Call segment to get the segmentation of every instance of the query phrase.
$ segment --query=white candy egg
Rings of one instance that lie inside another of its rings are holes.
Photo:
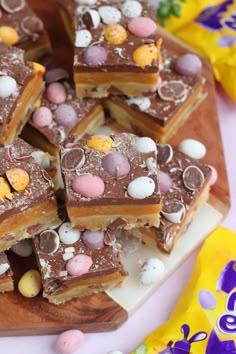
[[[88,11],[89,9],[89,7],[87,6],[78,6],[75,11],[76,14],[82,15]]]
[[[50,158],[49,154],[46,153],[40,150],[35,150],[37,151],[33,151],[31,154],[37,163],[43,168],[47,170],[49,168],[50,164]]]
[[[127,17],[132,18],[138,17],[141,15],[142,11],[142,6],[139,1],[133,0],[129,0],[125,2],[124,3],[121,8],[123,15]]]
[[[0,275],[3,275],[10,267],[8,263],[2,263],[4,264],[0,264]]]
[[[148,170],[152,175],[152,173],[156,173],[157,171],[157,164],[156,159],[155,159],[152,157],[148,158],[146,161],[146,165],[148,169]]]
[[[75,32],[75,46],[78,47],[82,48],[84,47],[88,47],[92,40],[92,36],[90,32],[91,31],[85,30],[80,30]]]
[[[80,231],[72,229],[71,223],[70,222],[66,222],[62,224],[59,229],[58,232],[61,242],[68,245],[73,244],[79,240],[80,238]]]
[[[8,75],[4,76],[0,76],[0,97],[2,98],[6,98],[13,94],[15,92],[17,88],[17,84],[15,79],[10,76],[6,76]]]
[[[105,24],[109,24],[118,23],[121,19],[121,12],[117,9],[115,7],[109,6],[102,6],[100,7],[99,7],[98,11],[102,19],[102,20]]]
[[[206,148],[204,144],[197,140],[193,139],[184,139],[179,145],[178,149],[183,153],[184,153],[192,158],[196,159],[200,159],[204,157],[206,153]]]
[[[156,143],[151,138],[147,137],[142,137],[137,139],[135,144],[138,151],[142,153],[146,153],[155,152],[157,151]]]
[[[127,105],[131,105],[134,104],[138,106],[141,111],[145,111],[150,108],[151,104],[151,102],[149,98],[147,97],[133,97],[135,98],[131,98],[126,101],[129,104]]]
[[[96,29],[99,25],[101,21],[99,13],[95,10],[91,9],[87,11],[91,18],[92,23],[92,27]]]
[[[155,283],[160,279],[161,279],[165,271],[165,267],[163,262],[160,259],[156,258],[148,258],[143,264],[141,268],[140,276],[140,280],[143,285],[151,285]]]
[[[130,197],[137,199],[143,199],[150,196],[154,193],[155,189],[155,184],[152,178],[151,178],[143,176],[141,177],[139,177],[130,182],[128,186],[127,191]]]

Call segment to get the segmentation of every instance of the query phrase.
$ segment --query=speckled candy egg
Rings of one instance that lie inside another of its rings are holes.
[[[171,189],[173,182],[169,174],[166,173],[162,171],[159,171],[159,178],[160,192],[163,194],[167,192]]]
[[[81,235],[80,231],[78,230],[73,229],[71,223],[69,222],[64,222],[60,227],[58,231],[59,237],[61,242],[68,245],[74,244],[76,242],[80,239],[80,235]]]
[[[79,47],[81,48],[88,47],[92,40],[92,35],[91,35],[90,31],[83,29],[85,30],[80,30],[75,32],[75,47]]]
[[[142,284],[145,285],[151,285],[155,283],[163,277],[165,271],[165,267],[163,262],[160,259],[156,258],[148,258],[143,264],[141,268],[140,275],[140,279]]]
[[[54,120],[57,124],[62,126],[65,128],[70,129],[74,127],[78,121],[78,119],[77,114],[75,110],[71,105],[64,103],[58,106],[54,112]]]
[[[149,197],[154,193],[155,189],[155,184],[153,180],[149,177],[142,176],[135,179],[129,183],[127,190],[129,196],[136,199],[143,199]]]
[[[146,66],[150,65],[154,62],[156,62],[159,54],[159,51],[155,44],[151,43],[152,44],[145,44],[137,48],[133,53],[133,59],[135,63],[139,66],[144,69]]]
[[[45,82],[48,84],[61,80],[70,78],[68,73],[65,69],[61,68],[52,68],[54,69],[47,70],[47,72],[45,74]]]
[[[149,98],[147,97],[132,97],[134,98],[127,99],[128,106],[129,105],[137,105],[140,110],[141,111],[145,111],[149,109],[151,105],[151,102]]]
[[[138,37],[145,38],[150,36],[151,35],[156,31],[157,27],[156,23],[151,19],[147,17],[138,17],[131,19],[128,24],[128,30],[133,34]]]
[[[103,23],[107,24],[118,23],[121,19],[121,13],[117,8],[110,6],[102,6],[98,8],[98,11],[102,19]]]
[[[18,285],[18,289],[21,294],[25,297],[30,298],[34,297],[38,295],[41,289],[41,277],[38,271],[34,269],[27,271],[20,279]]]
[[[93,263],[93,261],[91,257],[87,255],[83,254],[78,254],[69,260],[66,265],[66,269],[70,275],[75,276],[80,276],[87,273],[92,265]]]
[[[9,45],[15,45],[19,40],[19,36],[16,30],[13,28],[9,26],[0,26],[0,39]]]
[[[16,81],[13,77],[5,75],[4,76],[0,76],[0,97],[2,98],[6,98],[13,94],[16,90],[17,89],[17,85]]]
[[[121,8],[123,15],[129,18],[133,18],[138,17],[141,15],[143,7],[142,6],[140,2],[135,0],[128,0],[123,3]]]
[[[87,65],[91,65],[95,66],[100,65],[106,62],[107,58],[107,50],[103,47],[98,45],[94,45],[87,48],[84,54],[84,60]]]
[[[156,152],[157,150],[156,143],[151,138],[147,137],[139,137],[141,138],[137,138],[135,144],[136,147],[139,152],[144,153]]]
[[[107,152],[112,150],[112,147],[113,141],[110,136],[97,135],[93,135],[95,136],[91,136],[87,141],[87,146],[92,149],[96,150],[100,152]]]
[[[3,263],[1,264],[0,265],[0,276],[6,273],[7,271],[10,267],[8,263]]]
[[[34,125],[38,127],[46,127],[50,125],[52,123],[53,117],[51,110],[48,108],[43,106],[36,109],[33,114],[31,120]]]
[[[119,45],[123,43],[127,38],[127,33],[125,29],[122,25],[114,23],[109,25],[105,28],[104,34],[105,40],[106,38],[107,42],[113,45]]]
[[[46,98],[52,103],[57,104],[61,104],[65,102],[66,101],[66,97],[67,95],[66,90],[63,84],[56,82],[50,84],[49,85],[46,90]]]
[[[201,72],[202,68],[202,63],[200,59],[197,55],[189,53],[182,56],[177,59],[174,66],[175,71],[181,75],[189,76],[193,76],[197,75]]]
[[[204,157],[206,153],[206,148],[204,144],[197,140],[193,139],[185,139],[179,144],[178,149],[183,153],[184,153],[192,158],[196,159],[200,159]]]
[[[57,338],[55,342],[55,348],[59,353],[66,354],[70,354],[75,352],[80,347],[84,340],[84,335],[80,330],[76,330],[74,329],[72,330],[68,330],[60,334]]]
[[[130,165],[128,160],[126,156],[123,154],[119,152],[113,152],[104,156],[102,160],[102,165],[104,169],[107,173],[113,177],[120,177],[124,176],[128,174],[130,170]]]
[[[100,249],[104,247],[105,246],[104,241],[105,232],[101,230],[99,231],[90,231],[88,230],[84,232],[82,237],[84,245],[92,250]]]
[[[105,189],[105,186],[103,181],[100,177],[93,175],[88,175],[90,174],[86,175],[83,175],[74,177],[72,184],[72,189],[77,193],[84,197],[89,198],[95,198],[100,196],[104,193]]]

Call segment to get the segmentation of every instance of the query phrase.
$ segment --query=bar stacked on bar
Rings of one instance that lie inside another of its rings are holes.
[[[10,45],[14,45],[24,50],[25,52],[25,59],[36,61],[40,58],[51,53],[51,45],[43,23],[41,20],[28,5],[25,0],[0,0],[0,7],[1,14],[0,19],[0,39]]]

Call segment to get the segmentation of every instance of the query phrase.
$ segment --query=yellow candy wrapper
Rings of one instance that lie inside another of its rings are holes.
[[[141,345],[136,350],[131,353],[136,354],[236,354],[236,234],[227,229],[220,227],[206,240],[198,256],[192,276],[190,281],[184,290],[169,320],[147,337]]]
[[[168,20],[166,28],[168,30],[209,59],[212,65],[216,80],[220,82],[225,90],[232,99],[236,101],[236,0],[228,0],[224,1],[220,0],[211,1],[201,0],[194,1],[188,0],[181,7],[181,17],[179,18],[172,16]]]

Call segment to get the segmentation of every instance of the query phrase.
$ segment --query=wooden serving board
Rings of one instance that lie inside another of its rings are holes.
[[[225,163],[217,114],[214,79],[208,62],[205,59],[203,73],[207,80],[208,96],[191,116],[184,125],[169,142],[176,146],[183,138],[194,138],[203,142],[207,148],[207,155],[204,162],[212,165],[217,169],[219,176],[217,183],[211,189],[210,204],[205,205],[186,233],[179,241],[173,253],[169,256],[158,254],[166,266],[166,271],[162,279],[156,284],[149,288],[141,286],[137,278],[136,268],[137,258],[142,259],[153,256],[153,252],[143,246],[139,248],[136,255],[128,254],[125,263],[130,274],[129,280],[124,288],[114,290],[108,294],[103,293],[72,301],[64,305],[55,306],[50,304],[40,296],[33,299],[23,298],[16,289],[14,292],[0,295],[0,336],[31,335],[38,335],[59,333],[66,329],[78,328],[85,332],[93,332],[110,331],[117,328],[128,319],[128,315],[138,308],[176,268],[207,236],[224,218],[229,208],[229,191]],[[73,50],[63,29],[56,7],[56,0],[41,1],[29,0],[29,4],[37,12],[44,22],[51,38],[54,52],[54,56],[57,64],[71,71],[73,59]],[[13,265],[15,285],[19,278],[33,264],[27,259],[20,259],[16,255],[10,254],[10,260]],[[178,40],[160,28],[160,33],[164,40],[170,44],[172,48],[180,53],[185,52],[187,47]]]

